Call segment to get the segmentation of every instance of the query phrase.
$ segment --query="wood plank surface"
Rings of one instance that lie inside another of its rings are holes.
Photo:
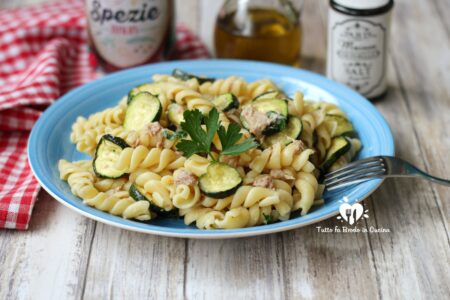
[[[154,236],[122,230],[105,224],[97,223],[95,235],[90,253],[89,266],[86,278],[86,282],[83,293],[85,299],[137,299],[150,297],[154,299],[181,299],[183,295],[184,267],[185,255],[185,240]]]
[[[45,192],[40,192],[29,230],[25,232],[0,230],[0,299],[95,299],[118,298],[191,299],[338,299],[450,299],[450,237],[449,232],[450,194],[448,189],[419,180],[389,179],[365,203],[370,218],[356,226],[361,229],[388,228],[390,233],[318,233],[316,226],[333,228],[341,225],[335,218],[298,230],[254,238],[214,241],[165,238],[126,231],[89,220],[60,205]],[[376,105],[390,124],[396,139],[396,154],[422,168],[437,175],[450,177],[447,158],[450,147],[450,85],[450,4],[448,0],[397,0],[394,8],[388,75],[390,90],[388,96]],[[302,67],[321,73],[325,69],[327,1],[306,0],[302,18],[303,32]],[[177,0],[177,17],[212,47],[212,27],[221,1],[195,0]],[[44,0],[28,0],[10,1],[0,0],[0,7],[15,7]]]
[[[45,192],[41,192],[33,212],[33,216],[28,231],[0,230],[0,299],[80,299],[85,276],[88,267],[89,251],[94,232],[96,222],[88,219],[60,205]]]

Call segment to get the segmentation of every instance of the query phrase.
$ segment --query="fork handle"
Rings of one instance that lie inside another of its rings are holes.
[[[431,175],[427,173],[408,163],[408,167],[405,173],[391,176],[394,177],[417,177],[422,178],[435,183],[447,186],[450,186],[450,180],[445,179],[434,176]],[[386,177],[391,177],[389,176],[388,176]]]
[[[441,178],[430,175],[423,172],[419,172],[418,171],[417,176],[428,180],[435,183],[447,186],[450,186],[450,180],[448,180]]]

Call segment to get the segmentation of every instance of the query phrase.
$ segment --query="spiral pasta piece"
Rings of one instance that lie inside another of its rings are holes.
[[[234,94],[238,98],[246,95],[246,91],[247,83],[242,79],[235,76],[231,76],[225,79],[218,79],[213,82],[205,82],[199,86],[199,91],[203,94],[208,94],[214,96],[220,95],[226,93],[230,93]]]
[[[274,191],[270,189],[261,187],[241,186],[236,192],[233,196],[233,198],[230,204],[230,209],[235,208],[243,206],[248,208],[256,204],[263,207],[273,205],[278,204],[280,200],[278,194]]]
[[[249,210],[243,207],[237,207],[239,208],[235,208],[231,209],[225,213],[221,219],[216,219],[215,223],[218,228],[225,229],[230,229],[246,227],[248,226],[250,218],[250,215]]]
[[[68,175],[67,180],[73,194],[83,199],[88,199],[94,197],[99,193],[94,186],[94,176],[92,173],[85,171],[75,172]]]
[[[119,190],[123,188],[127,183],[127,179],[123,178],[115,179],[104,179],[102,178],[95,181],[94,184],[95,187],[98,191],[105,192],[109,190]]]
[[[347,116],[336,104],[324,102],[321,102],[320,104],[320,108],[325,111],[326,114],[329,115],[341,116],[342,117],[347,118]]]
[[[201,197],[200,189],[199,189],[198,185],[193,186],[193,187],[187,185],[181,184],[183,185],[177,185],[175,188],[173,196],[173,205],[178,208],[183,209],[187,209],[192,207],[198,203]]]
[[[204,197],[204,198],[201,203],[202,206],[210,208],[221,211],[229,207],[233,199],[233,197],[232,196],[221,199],[219,199],[208,197]]]
[[[301,209],[301,215],[305,215],[310,209],[314,203],[315,195],[318,185],[317,179],[311,173],[299,172],[295,184],[296,189],[299,191],[300,195],[299,199],[294,203],[293,208],[294,210]]]
[[[105,125],[99,125],[95,126],[91,124],[87,123],[87,119],[81,119],[79,118],[73,126],[71,136],[71,142],[75,144],[78,151],[89,154],[90,156],[94,156],[95,151],[98,142],[101,137],[105,134],[107,126]]]
[[[297,144],[293,143],[286,146],[281,146],[283,145],[278,143],[263,151],[260,156],[256,157],[250,164],[249,167],[254,171],[260,173],[265,169],[281,169],[285,167],[291,167],[297,171],[299,171],[306,167],[309,170],[314,169],[314,167],[309,160],[309,156],[313,154],[315,150],[309,149],[301,150]]]
[[[129,197],[128,192],[124,191],[117,191],[111,190],[107,192],[100,192],[94,187],[95,176],[90,172],[83,171],[77,172],[70,173],[67,177],[67,181],[73,194],[81,198],[85,204],[92,206],[100,210],[109,212],[114,215],[119,215],[125,218],[132,218],[140,220],[147,220],[151,219],[148,201],[135,201]]]
[[[320,161],[321,161],[325,158],[327,150],[331,145],[331,141],[332,135],[330,131],[329,133],[329,127],[324,123],[322,123],[316,130],[317,135],[317,139],[316,148],[318,150],[319,156]]]
[[[167,211],[172,210],[174,206],[171,199],[174,190],[173,183],[173,176],[167,175],[162,177],[154,172],[146,172],[137,176],[135,183],[146,192],[146,194],[155,205]]]
[[[198,177],[206,173],[207,167],[209,166],[210,162],[208,159],[198,155],[195,154],[185,160],[184,167],[193,174]]]
[[[58,168],[60,176],[60,179],[65,180],[67,180],[68,176],[73,173],[80,172],[88,172],[93,173],[92,166],[92,161],[88,160],[82,160],[74,162],[69,162],[65,160],[61,159],[58,163]]]
[[[202,207],[195,207],[188,209],[180,209],[180,216],[184,216],[184,221],[187,226],[195,222],[198,228],[203,229],[217,229],[216,220],[223,219],[224,215],[222,212],[213,210],[213,209]]]
[[[249,223],[250,215],[248,209],[241,207],[230,210],[226,212],[219,211],[208,208],[199,207],[195,207],[187,210],[180,210],[180,215],[184,216],[184,219],[186,226],[195,222],[197,227],[201,229],[229,229],[246,227]]]
[[[278,89],[272,81],[267,79],[261,79],[263,80],[258,80],[251,83],[247,85],[247,101],[252,99],[256,97],[257,96],[270,91],[274,91],[278,90]]]
[[[179,83],[167,82],[163,82],[158,85],[160,93],[158,94],[161,95],[166,99],[171,99],[181,105],[186,105],[190,110],[195,109],[199,109],[203,114],[209,112],[214,106],[211,102],[200,93],[190,88],[184,84]]]
[[[197,109],[203,113],[204,114],[208,113],[214,106],[214,104],[209,100],[204,97],[199,93],[193,90],[189,89],[185,89],[180,91],[175,95],[175,101],[180,104],[185,103],[188,109],[191,110]]]
[[[299,92],[295,92],[294,96],[292,100],[288,102],[288,109],[290,114],[296,116],[300,118],[303,116],[304,112],[304,101],[303,94]]]
[[[90,206],[92,206],[100,210],[109,212],[110,214],[117,215],[121,216],[126,219],[135,219],[143,221],[151,219],[149,208],[150,203],[147,201],[136,201],[131,198],[126,191],[112,193],[108,192],[104,193],[102,192],[91,198],[84,199],[84,203]]]
[[[72,131],[70,137],[72,143],[76,143],[82,140],[86,134],[88,134],[91,130],[95,130],[99,131],[99,128],[111,127],[113,128],[121,126],[123,123],[125,115],[125,110],[122,106],[118,106],[113,108],[109,108],[101,112],[94,114],[87,119],[83,117],[78,117],[75,122],[72,126]]]
[[[165,169],[173,170],[182,167],[186,159],[170,149],[152,148],[148,148],[141,145],[136,148],[126,148],[121,151],[119,158],[115,165],[115,168],[125,173],[130,173],[140,168],[145,168],[154,172],[160,172]]]
[[[172,76],[173,75],[161,74],[156,74],[152,76],[153,81],[156,82],[166,82],[180,84],[184,85],[189,88],[193,90],[198,91],[199,89],[199,84],[197,79],[193,78],[185,81]]]

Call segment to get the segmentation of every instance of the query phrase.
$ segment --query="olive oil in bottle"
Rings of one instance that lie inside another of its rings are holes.
[[[227,13],[224,9],[219,15],[216,23],[215,32],[215,45],[216,53],[219,58],[229,58],[246,59],[268,61],[292,65],[299,65],[300,52],[301,46],[301,28],[299,23],[298,12],[294,10],[292,6],[289,7],[287,13],[274,8],[247,7],[243,10],[238,4],[238,9]]]

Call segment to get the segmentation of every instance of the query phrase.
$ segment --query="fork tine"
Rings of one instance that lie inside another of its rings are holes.
[[[332,190],[338,188],[358,183],[372,179],[376,177],[379,177],[385,174],[385,170],[381,170],[383,171],[367,173],[356,176],[349,177],[345,180],[338,179],[331,182],[326,183],[326,187],[328,190]]]
[[[367,170],[375,168],[382,168],[383,166],[384,165],[377,161],[373,162],[363,164],[359,164],[351,168],[342,168],[328,174],[325,174],[324,178],[330,180],[347,174],[352,173],[358,172],[362,170]]]
[[[382,163],[382,161],[381,157],[377,156],[373,157],[371,157],[353,162],[348,164],[345,166],[335,171],[325,174],[325,177],[330,177],[334,175],[339,174],[347,170],[352,169],[359,167],[359,166],[364,167],[367,165]]]
[[[327,185],[326,189],[329,191],[333,191],[348,186],[354,185],[371,180],[374,177],[371,177],[367,178],[363,178],[355,181],[351,181],[345,182],[339,184],[333,185],[329,187]]]
[[[372,165],[367,167],[351,169],[346,170],[346,171],[335,174],[333,176],[329,177],[325,177],[325,182],[330,182],[334,180],[346,179],[347,178],[356,176],[360,174],[364,174],[372,172],[383,171],[381,170],[385,171],[386,170],[383,165],[379,164],[375,164],[377,165]]]
[[[325,185],[329,185],[338,184],[342,182],[357,180],[362,177],[371,176],[375,176],[379,174],[383,175],[387,171],[384,169],[375,169],[368,172],[360,172],[356,174],[349,174],[341,178],[337,178],[330,180],[326,180],[324,181]]]

